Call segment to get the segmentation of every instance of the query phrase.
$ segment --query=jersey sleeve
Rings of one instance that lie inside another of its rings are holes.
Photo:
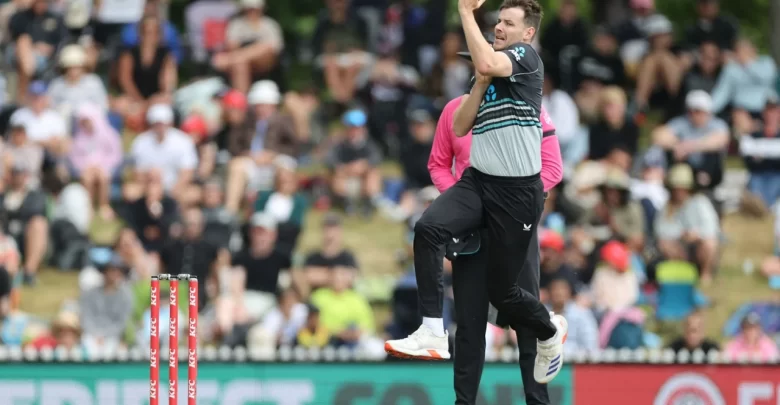
[[[530,44],[524,44],[520,43],[512,46],[507,49],[500,51],[508,56],[512,64],[512,72],[511,76],[534,73],[539,70],[541,62],[537,53]]]
[[[556,129],[554,124],[551,118],[546,110],[544,106],[542,106],[540,116],[540,120],[542,124],[543,136],[544,138],[549,136],[556,135]]]

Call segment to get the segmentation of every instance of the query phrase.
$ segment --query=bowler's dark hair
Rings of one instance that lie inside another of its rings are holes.
[[[499,9],[500,10],[511,8],[520,8],[524,10],[525,17],[524,20],[525,25],[534,28],[538,32],[543,16],[543,12],[541,7],[537,0],[504,0]]]

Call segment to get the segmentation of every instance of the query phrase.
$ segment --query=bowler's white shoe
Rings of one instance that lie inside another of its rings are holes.
[[[546,341],[541,341],[537,340],[537,353],[535,361],[534,373],[534,377],[537,382],[542,384],[546,384],[553,380],[558,374],[562,368],[563,364],[563,345],[567,337],[568,325],[564,317],[550,312],[552,323],[556,326],[557,331],[554,337]]]
[[[417,330],[405,339],[391,340],[385,342],[385,350],[389,355],[402,358],[428,360],[446,360],[450,358],[448,335],[446,331],[444,336],[436,336],[429,327],[425,325],[421,325]]]

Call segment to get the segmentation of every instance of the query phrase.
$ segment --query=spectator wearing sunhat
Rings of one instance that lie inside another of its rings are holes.
[[[665,150],[666,154],[667,166],[676,163],[687,163],[694,169],[696,184],[710,191],[722,181],[724,170],[724,157],[729,141],[729,128],[727,123],[713,115],[713,99],[708,93],[702,90],[694,90],[687,94],[685,102],[687,110],[686,115],[674,118],[664,125],[657,128],[652,132],[652,138],[653,144]]]
[[[75,44],[66,46],[59,52],[59,62],[63,73],[53,80],[49,86],[48,93],[53,107],[59,111],[70,113],[84,103],[88,103],[96,105],[107,111],[109,106],[108,94],[102,81],[97,75],[86,70],[87,60],[87,53],[84,48]]]
[[[84,348],[81,343],[81,338],[82,332],[80,324],[79,315],[72,311],[66,310],[62,310],[55,317],[50,326],[50,333],[38,337],[31,342],[29,346],[38,350],[49,348],[50,349],[63,348],[69,351],[78,348]],[[67,360],[64,358],[57,360]]]
[[[187,193],[194,178],[194,172],[198,165],[198,157],[195,145],[190,136],[173,127],[174,115],[172,107],[166,104],[155,104],[148,109],[146,117],[151,129],[142,133],[135,138],[131,147],[130,155],[135,166],[134,183],[125,186],[125,192],[130,200],[134,193],[136,198],[141,194],[137,188],[146,184],[154,178],[159,177],[165,191],[169,193],[182,203],[186,200]]]
[[[717,262],[720,232],[720,223],[718,215],[710,199],[702,193],[697,192],[698,188],[695,181],[693,170],[686,164],[678,164],[671,167],[667,174],[666,183],[670,196],[668,203],[661,212],[656,215],[654,226],[654,232],[661,255],[668,260],[677,260],[690,261],[697,265],[703,283],[711,283]]]
[[[780,355],[777,344],[764,332],[762,327],[761,318],[758,313],[749,313],[742,321],[739,335],[727,343],[724,348],[724,353],[727,359],[734,361],[738,361],[743,358],[750,360],[757,359],[763,361],[776,361]]]
[[[284,47],[284,41],[281,28],[275,20],[264,14],[265,0],[240,0],[240,4],[242,11],[239,16],[231,20],[226,29],[225,38],[227,45],[227,51],[218,53],[212,58],[212,64],[215,68],[228,74],[233,87],[243,92],[248,91],[253,77],[261,76],[267,78],[278,67],[279,57]]]
[[[344,203],[349,211],[360,208],[368,215],[375,208],[382,206],[391,206],[382,195],[382,178],[379,168],[382,158],[379,148],[368,136],[366,115],[362,110],[352,109],[343,114],[342,121],[346,134],[345,138],[331,149],[327,162],[332,174],[331,181],[331,189],[334,195]]]
[[[608,172],[605,182],[601,187],[601,201],[586,218],[585,223],[592,237],[600,242],[612,239],[617,239],[625,242],[630,249],[640,253],[644,248],[645,217],[641,204],[630,199],[630,178],[628,173],[616,168],[611,168]]]
[[[128,269],[126,265],[118,256],[114,256],[106,263],[101,266],[104,277],[103,285],[83,293],[80,299],[79,308],[84,343],[88,351],[96,352],[101,351],[107,351],[114,352],[119,346],[133,311],[133,298],[132,293],[126,281]]]
[[[250,109],[242,125],[234,127],[234,131],[228,136],[228,149],[233,158],[229,163],[226,190],[226,208],[233,213],[237,213],[241,205],[246,191],[253,193],[271,188],[273,183],[273,160],[280,154],[297,158],[300,146],[294,122],[290,116],[280,111],[279,107],[282,96],[276,83],[269,80],[262,80],[253,84],[247,98]]]

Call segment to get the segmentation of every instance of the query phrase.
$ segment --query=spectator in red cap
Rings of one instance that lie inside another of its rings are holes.
[[[229,145],[228,141],[230,132],[236,131],[236,128],[241,126],[246,117],[248,104],[246,96],[238,90],[232,89],[223,94],[221,99],[222,109],[222,119],[223,125],[214,137],[218,151],[227,151]]]
[[[639,284],[636,274],[630,267],[630,252],[626,245],[617,241],[609,241],[600,249],[601,264],[598,266],[591,282],[591,287],[595,309],[600,312],[616,311],[628,308],[635,304],[639,296]]]
[[[561,234],[552,230],[546,229],[542,229],[539,236],[540,254],[540,296],[542,301],[545,302],[549,299],[549,287],[552,281],[556,279],[563,279],[567,281],[571,290],[575,295],[580,288],[580,283],[574,270],[571,265],[566,263],[564,255],[565,241]]]
[[[216,162],[216,148],[211,141],[209,134],[208,122],[200,115],[196,114],[188,117],[181,123],[180,128],[182,132],[190,135],[197,148],[199,159],[199,163],[196,174],[199,178],[204,179],[210,177],[214,170]]]

